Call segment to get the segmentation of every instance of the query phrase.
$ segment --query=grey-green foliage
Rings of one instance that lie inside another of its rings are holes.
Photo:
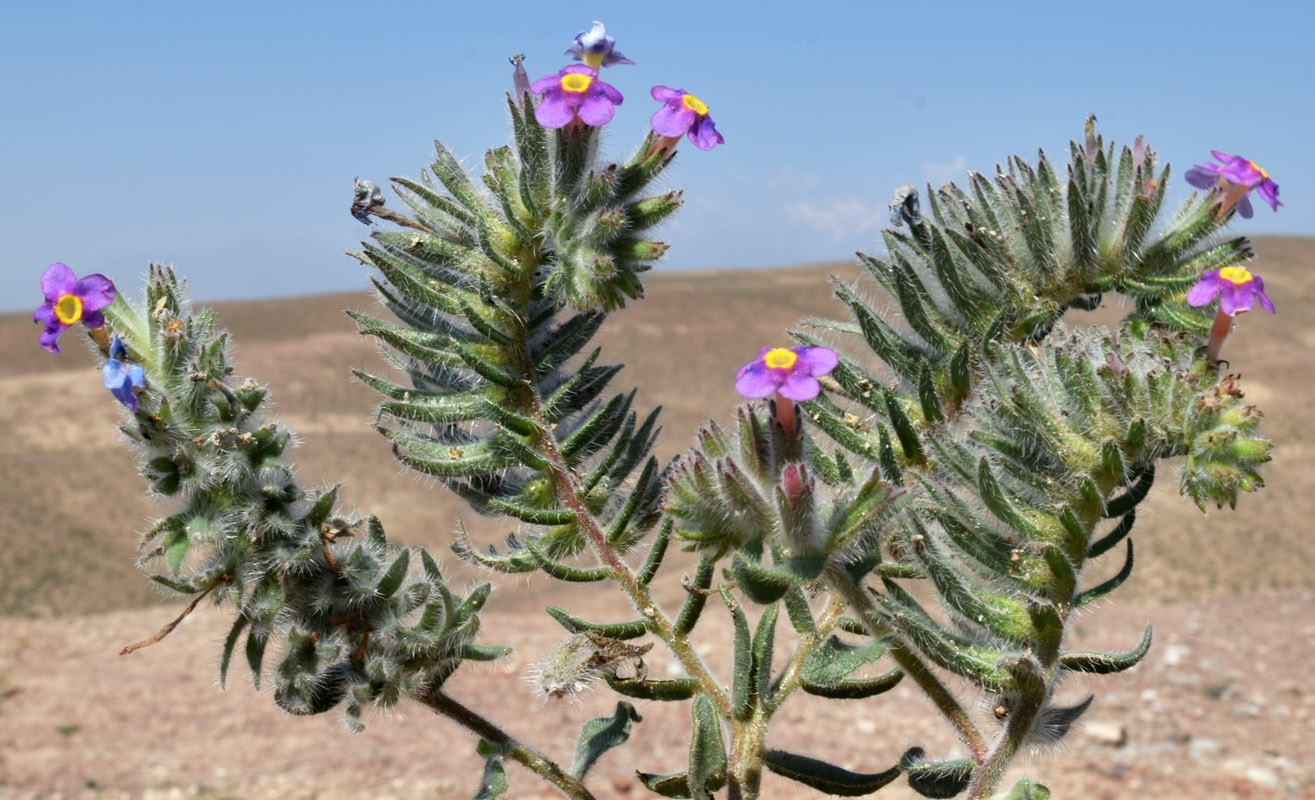
[[[952,184],[927,193],[929,217],[921,217],[914,192],[905,195],[903,220],[909,232],[886,231],[884,257],[860,256],[894,313],[879,311],[860,288],[838,283],[835,291],[853,315],[849,322],[809,321],[809,327],[859,346],[857,355],[844,354],[822,397],[808,404],[806,415],[840,447],[831,457],[817,448],[809,462],[841,490],[851,482],[845,451],[871,464],[908,495],[874,544],[882,556],[867,563],[895,562],[913,569],[910,577],[887,575],[871,588],[873,629],[997,697],[996,715],[1005,721],[983,762],[905,760],[911,786],[933,798],[994,786],[1009,759],[1026,743],[1059,739],[1088,705],[1058,706],[1052,695],[1064,671],[1113,672],[1135,665],[1150,645],[1150,631],[1126,654],[1066,652],[1062,644],[1070,612],[1116,589],[1132,572],[1132,522],[1162,459],[1182,457],[1179,490],[1200,504],[1235,505],[1238,493],[1263,485],[1255,466],[1269,459],[1269,442],[1257,435],[1258,411],[1242,402],[1237,380],[1203,358],[1197,334],[1209,328],[1211,316],[1184,303],[1185,292],[1204,271],[1242,262],[1253,255],[1248,241],[1218,234],[1225,221],[1195,196],[1168,222],[1156,218],[1170,177],[1140,140],[1131,148],[1106,147],[1089,127],[1085,144],[1074,144],[1066,181],[1042,154],[1034,166],[1015,158],[993,180],[972,173],[966,190]],[[1068,309],[1093,309],[1104,292],[1117,292],[1135,301],[1121,329],[1065,328],[1058,320]],[[1084,582],[1085,566],[1121,543],[1124,566],[1113,578],[1091,587]],[[941,611],[929,611],[910,589],[910,580],[931,583]],[[800,342],[821,344],[814,332],[799,332]]]
[[[377,517],[357,518],[337,509],[337,487],[310,491],[301,486],[284,454],[294,434],[265,414],[266,388],[233,375],[226,333],[216,328],[210,311],[193,311],[171,269],[152,267],[142,311],[119,301],[107,313],[110,323],[126,339],[132,358],[146,370],[148,390],[140,394],[134,421],[121,429],[141,453],[142,471],[171,512],[153,524],[143,537],[141,563],[157,582],[184,594],[207,593],[217,603],[231,604],[237,613],[221,654],[220,677],[225,678],[235,652],[243,652],[257,686],[268,680],[279,705],[292,714],[315,714],[343,703],[348,722],[357,727],[366,704],[390,705],[407,696],[421,698],[438,689],[464,660],[489,660],[506,651],[477,644],[478,612],[490,590],[483,584],[464,596],[452,591],[428,553],[389,544]]]
[[[680,195],[648,188],[673,159],[650,134],[626,163],[608,163],[597,154],[598,129],[574,125],[552,132],[535,122],[533,97],[509,98],[514,144],[489,151],[480,187],[440,144],[429,172],[393,183],[413,216],[371,208],[403,229],[375,232],[359,254],[393,319],[352,314],[402,377],[356,374],[382,395],[375,422],[402,464],[436,478],[484,514],[504,516],[519,526],[502,551],[484,549],[462,534],[454,547],[463,558],[498,571],[617,586],[635,607],[635,618],[602,623],[554,606],[547,612],[572,635],[543,692],[555,698],[601,682],[625,697],[691,704],[688,763],[670,774],[639,774],[645,787],[664,797],[758,796],[764,770],[833,795],[867,795],[901,775],[927,797],[990,796],[1021,749],[1061,739],[1093,701],[1056,695],[1067,673],[1109,674],[1133,667],[1151,647],[1150,627],[1121,654],[1066,649],[1071,613],[1108,595],[1131,575],[1135,515],[1166,458],[1182,459],[1178,489],[1204,507],[1258,488],[1270,448],[1236,382],[1198,350],[1210,318],[1183,299],[1201,272],[1249,259],[1249,243],[1220,234],[1228,218],[1194,197],[1167,222],[1160,212],[1170,173],[1142,143],[1117,151],[1089,130],[1062,179],[1044,156],[926,194],[927,217],[905,191],[882,257],[860,255],[885,305],[868,300],[869,288],[835,283],[849,321],[810,321],[797,340],[843,351],[822,395],[791,413],[784,401],[745,404],[730,423],[704,425],[690,450],[665,468],[651,454],[658,412],[637,413],[634,394],[609,390],[620,367],[604,365],[592,341],[609,312],[642,295],[641,273],[665,251],[651,230],[680,205]],[[485,739],[482,797],[509,792],[503,761],[511,757],[577,799],[590,797],[583,778],[601,755],[631,739],[634,707],[621,700],[614,715],[585,723],[571,770],[552,763],[440,692],[459,663],[503,652],[473,643],[487,586],[456,596],[426,552],[388,547],[378,520],[335,513],[336,489],[305,493],[282,456],[291,434],[260,414],[265,391],[252,381],[233,388],[225,341],[206,313],[191,313],[170,271],[153,270],[143,313],[115,306],[108,315],[148,373],[131,436],[140,445],[155,492],[178,499],[179,508],[150,530],[145,560],[165,586],[233,602],[238,610],[221,669],[242,644],[257,680],[270,675],[279,704],[295,714],[322,711],[343,701],[353,722],[364,705],[414,696]],[[904,680],[924,691],[958,733],[968,757],[931,762],[914,746],[898,764],[854,769],[768,746],[769,721],[794,692],[864,703]],[[668,616],[649,591],[673,542],[699,556],[679,607]],[[700,621],[724,612],[731,619],[730,675],[714,675],[691,644]],[[1059,319],[1070,309],[1093,309],[1109,291],[1134,299],[1119,329],[1069,327]],[[668,648],[686,674],[650,679],[641,667],[649,635]],[[946,686],[948,674],[991,696],[992,719],[980,720]],[[1089,561],[1121,556],[1123,569],[1099,584],[1086,579]],[[1010,796],[1043,797],[1046,790],[1021,781]],[[276,645],[277,666],[265,668],[267,645]]]
[[[363,332],[385,344],[384,355],[407,378],[405,385],[361,372],[357,376],[384,395],[377,419],[402,464],[440,479],[482,513],[506,515],[522,522],[529,534],[503,554],[488,554],[466,541],[460,546],[464,557],[504,572],[524,572],[545,568],[582,580],[601,579],[606,573],[578,572],[558,560],[578,554],[584,544],[573,510],[562,505],[552,482],[567,470],[586,509],[607,522],[607,539],[624,552],[656,521],[660,487],[657,463],[648,454],[656,434],[656,410],[639,419],[632,407],[635,393],[607,394],[619,367],[600,364],[590,343],[608,311],[643,293],[638,276],[666,247],[644,237],[680,204],[679,192],[644,194],[671,159],[665,152],[648,154],[651,137],[626,164],[596,164],[597,129],[550,131],[539,126],[527,97],[520,104],[508,98],[516,145],[489,150],[481,192],[444,147],[436,142],[437,158],[419,180],[394,179],[399,194],[414,212],[416,223],[402,232],[377,232],[357,258],[380,273],[374,284],[399,323],[353,314]]]

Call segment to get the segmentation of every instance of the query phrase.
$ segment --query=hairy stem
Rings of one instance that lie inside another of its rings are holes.
[[[975,763],[982,764],[986,760],[988,748],[985,738],[969,714],[934,672],[912,651],[897,640],[892,640],[889,651],[893,660],[923,691],[953,727],[960,740],[967,746]],[[877,615],[871,599],[859,584],[839,565],[832,561],[827,566],[823,576],[827,584],[857,612],[860,620],[871,636],[880,637],[887,634]]]
[[[801,684],[805,662],[819,644],[826,640],[839,620],[841,614],[846,607],[845,601],[833,593],[826,607],[816,621],[816,634],[802,638],[787,664],[778,676],[773,686],[770,698],[766,700],[770,712],[776,711]]]
[[[580,498],[570,470],[559,452],[554,436],[547,434],[542,437],[544,455],[549,463],[554,492],[559,501],[574,515],[577,526],[584,533],[592,551],[602,564],[610,569],[614,579],[655,634],[661,638],[691,676],[697,679],[725,717],[730,714],[731,703],[722,686],[709,671],[686,638],[677,634],[672,623],[662,611],[645,585],[639,582],[632,571],[611,546],[602,527]],[[538,393],[531,392],[531,402],[534,418],[548,430]]]
[[[509,758],[526,767],[554,785],[567,797],[573,800],[596,800],[595,796],[587,789],[582,781],[574,777],[552,760],[523,744],[494,724],[441,691],[434,691],[419,698],[429,707],[475,733],[484,739],[503,748]]]

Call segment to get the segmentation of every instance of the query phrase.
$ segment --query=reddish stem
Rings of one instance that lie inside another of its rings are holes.
[[[1234,316],[1226,314],[1223,310],[1219,308],[1211,329],[1207,349],[1207,358],[1211,361],[1217,361],[1223,344],[1231,330]]]
[[[775,404],[777,417],[785,432],[788,440],[794,429],[794,414],[793,401],[778,394],[775,399]]]

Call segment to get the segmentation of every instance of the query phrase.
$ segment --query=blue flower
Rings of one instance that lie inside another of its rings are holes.
[[[113,334],[110,346],[109,357],[103,366],[103,379],[105,388],[110,390],[117,400],[135,414],[138,407],[138,400],[134,389],[145,389],[144,372],[142,367],[129,361],[126,349],[118,334]]]
[[[597,71],[602,67],[623,64],[634,64],[634,62],[615,49],[615,39],[607,34],[603,23],[594,21],[590,31],[583,31],[576,35],[571,48],[566,53]]]

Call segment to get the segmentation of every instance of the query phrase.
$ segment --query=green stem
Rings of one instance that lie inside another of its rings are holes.
[[[686,638],[676,633],[673,624],[661,610],[646,585],[640,583],[632,571],[611,546],[602,527],[580,498],[571,472],[558,450],[555,438],[549,433],[544,433],[542,443],[556,497],[574,515],[577,527],[584,533],[592,551],[602,564],[610,569],[614,579],[654,633],[661,638],[691,676],[697,680],[727,718],[730,714],[731,702],[720,683],[714,678]],[[537,392],[530,391],[533,416],[545,432],[549,430]]]
[[[523,744],[494,724],[441,691],[434,691],[420,698],[429,707],[475,733],[484,739],[503,748],[507,757],[526,767],[557,787],[570,800],[596,800],[595,796],[588,790],[582,781],[572,776],[552,760]]]
[[[757,703],[750,719],[734,723],[732,729],[732,748],[727,768],[728,790],[728,800],[757,800],[760,794],[766,733],[771,712],[763,704]]]
[[[917,684],[954,728],[959,738],[968,748],[975,763],[982,764],[986,760],[988,748],[985,738],[968,713],[949,690],[922,660],[902,643],[896,639],[891,642],[889,653],[898,666]],[[872,637],[882,637],[889,633],[882,625],[870,598],[861,586],[839,565],[833,561],[828,563],[823,576],[827,584],[857,612],[861,622]]]
[[[821,642],[825,641],[839,620],[841,614],[846,607],[845,601],[838,596],[833,594],[828,604],[816,621],[816,632],[809,637],[802,637],[790,660],[778,676],[772,689],[770,698],[766,700],[769,712],[774,712],[781,707],[790,694],[798,688],[802,681],[803,669],[807,659]]]

